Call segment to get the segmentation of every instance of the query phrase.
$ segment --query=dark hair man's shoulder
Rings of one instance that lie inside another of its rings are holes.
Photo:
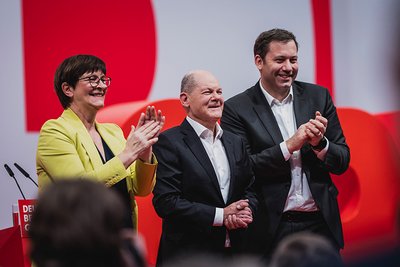
[[[293,82],[294,91],[296,87],[300,92],[304,92],[303,91],[307,94],[324,94],[329,93],[328,89],[327,88],[313,83],[298,81],[297,80]]]
[[[244,105],[248,105],[252,95],[254,95],[254,92],[256,85],[249,88],[238,94],[233,96],[225,101],[225,104],[232,105],[237,105],[241,106]]]
[[[324,87],[317,84],[307,82],[299,81],[298,82],[297,80],[293,82],[294,87],[295,86],[299,86],[298,87],[306,89],[311,88],[328,89]]]

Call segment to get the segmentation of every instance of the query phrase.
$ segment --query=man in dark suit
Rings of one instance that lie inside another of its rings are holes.
[[[324,88],[313,84],[295,81],[298,70],[298,44],[295,37],[292,33],[282,29],[273,29],[260,34],[255,42],[254,49],[254,59],[261,76],[259,81],[252,87],[226,101],[221,122],[222,128],[239,134],[245,142],[255,176],[255,185],[259,206],[249,233],[250,239],[248,243],[249,251],[262,254],[267,260],[280,240],[293,233],[303,231],[310,231],[324,236],[330,240],[338,252],[344,246],[342,229],[337,200],[338,191],[332,181],[329,173],[342,174],[348,167],[350,159],[349,149],[346,143],[334,105],[328,91]]]
[[[157,261],[157,267],[179,255],[191,253],[214,253],[227,256],[240,252],[245,228],[252,222],[257,200],[251,187],[254,180],[249,158],[241,138],[227,131],[223,131],[217,122],[222,116],[224,101],[222,95],[222,90],[216,78],[210,73],[206,71],[192,71],[184,76],[181,86],[180,101],[187,113],[187,117],[181,125],[163,132],[154,148],[154,152],[158,160],[157,178],[154,190],[153,204],[157,213],[163,220],[161,237]]]

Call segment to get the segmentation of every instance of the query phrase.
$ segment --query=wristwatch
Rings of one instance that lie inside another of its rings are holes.
[[[327,143],[327,140],[324,136],[316,146],[312,146],[311,144],[311,148],[316,151],[320,151],[324,149],[326,147]]]

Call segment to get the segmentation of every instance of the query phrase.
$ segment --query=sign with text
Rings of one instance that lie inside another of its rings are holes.
[[[31,218],[35,208],[35,204],[36,200],[32,199],[26,200],[18,200],[19,211],[21,230],[21,236],[24,237],[29,237],[29,230]]]

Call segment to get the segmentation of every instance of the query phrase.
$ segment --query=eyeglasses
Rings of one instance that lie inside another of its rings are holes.
[[[100,80],[106,87],[109,87],[111,82],[111,78],[106,76],[99,77],[95,75],[91,75],[93,76],[84,77],[77,79],[79,80],[83,80],[88,81],[93,88],[98,86],[100,84]]]

